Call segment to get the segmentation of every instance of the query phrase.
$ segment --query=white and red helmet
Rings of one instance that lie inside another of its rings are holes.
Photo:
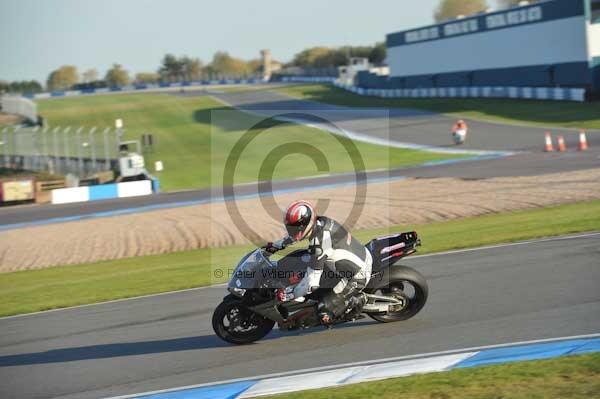
[[[288,234],[295,241],[299,241],[307,237],[310,233],[316,222],[317,216],[314,207],[308,201],[300,200],[290,204],[285,212],[284,221]]]

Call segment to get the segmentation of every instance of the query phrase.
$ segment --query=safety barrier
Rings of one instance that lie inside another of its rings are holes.
[[[250,78],[252,79],[230,79],[203,81],[178,82],[170,83],[146,84],[129,85],[124,87],[102,88],[94,88],[78,90],[58,91],[39,93],[25,93],[23,97],[34,99],[41,99],[55,97],[68,97],[84,95],[97,94],[116,92],[126,92],[149,91],[171,88],[200,87],[202,86],[223,85],[250,84],[264,83],[263,79]]]
[[[51,202],[52,196],[52,191],[65,188],[65,183],[64,178],[60,180],[44,181],[36,182],[36,192],[35,199],[36,203],[46,203]]]
[[[291,83],[334,83],[337,78],[335,77],[322,77],[302,76],[289,76],[285,77],[282,77],[281,82]]]
[[[51,202],[54,204],[61,204],[119,198],[149,195],[153,193],[153,187],[158,187],[150,180],[137,181],[111,184],[57,189],[51,191]]]
[[[544,100],[573,101],[581,102],[585,101],[585,89],[579,88],[524,87],[449,87],[427,88],[405,89],[383,89],[365,88],[334,82],[333,84],[337,87],[362,96],[368,96],[384,98],[500,98]]]

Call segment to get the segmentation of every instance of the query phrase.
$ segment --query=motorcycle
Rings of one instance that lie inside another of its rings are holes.
[[[467,134],[467,130],[465,129],[458,129],[453,132],[452,131],[452,136],[453,140],[456,145],[460,145],[464,143],[466,139]]]
[[[297,284],[301,279],[312,258],[307,249],[296,250],[277,260],[270,259],[270,254],[261,248],[257,248],[243,257],[233,272],[227,288],[229,293],[217,307],[213,313],[212,324],[215,334],[225,341],[235,344],[247,344],[265,337],[277,323],[280,330],[291,330],[312,328],[322,325],[317,312],[317,307],[323,288],[307,295],[303,302],[291,301],[282,301],[285,288]],[[421,244],[416,232],[408,232],[374,239],[364,246],[372,254],[373,262],[371,278],[363,291],[366,298],[358,307],[350,307],[346,312],[332,320],[332,324],[344,323],[364,318],[364,314],[379,322],[387,323],[406,320],[416,315],[425,305],[428,295],[428,286],[424,277],[413,268],[396,264],[400,259],[414,253]],[[333,278],[335,282],[344,278],[326,265],[320,287],[324,286],[323,278]]]

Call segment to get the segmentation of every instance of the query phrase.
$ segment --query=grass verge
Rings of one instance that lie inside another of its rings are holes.
[[[325,389],[304,391],[273,396],[268,398],[289,398],[334,399],[338,398],[351,399],[445,399],[464,398],[493,399],[568,398],[575,399],[600,398],[600,353],[594,353],[550,359],[454,370],[446,372],[411,376]]]
[[[116,118],[123,118],[126,130],[124,140],[140,139],[143,133],[153,133],[156,143],[155,148],[145,153],[146,163],[151,171],[154,161],[161,160],[165,170],[160,172],[161,188],[166,191],[222,185],[223,174],[227,158],[235,150],[234,145],[239,142],[241,137],[263,118],[238,111],[224,106],[209,96],[181,96],[170,94],[147,93],[109,95],[43,100],[39,101],[39,111],[51,126],[73,126],[100,127],[113,126]],[[275,179],[282,179],[328,173],[353,171],[353,160],[336,138],[326,132],[296,124],[272,121],[262,133],[255,129],[257,136],[239,156],[239,161],[235,174],[235,183],[255,181],[270,177],[258,174],[262,167],[267,171],[273,170]],[[392,148],[364,143],[356,142],[358,152],[363,159],[366,170],[415,165],[430,161],[454,158],[465,156]],[[281,160],[269,153],[272,149],[293,143],[294,153],[288,154]],[[320,154],[327,154],[326,165],[318,168],[309,157],[319,159]]]
[[[214,269],[225,270],[231,269],[243,254],[249,251],[251,247],[231,247],[202,249],[161,255],[147,256],[88,264],[56,267],[40,270],[24,271],[0,274],[0,316],[5,316],[150,294],[203,286],[224,282],[227,278],[214,275]],[[420,253],[428,253],[572,233],[600,230],[600,200],[532,210],[495,214],[437,223],[418,225],[400,226],[389,229],[355,231],[355,236],[364,242],[392,231],[418,231],[423,241]]]
[[[564,101],[547,101],[504,99],[391,99],[361,96],[326,84],[312,84],[278,87],[276,91],[298,98],[332,104],[353,107],[397,107],[422,109],[458,117],[479,119],[514,124],[523,124],[539,126],[547,126],[588,129],[600,129],[600,107],[598,102],[586,103],[579,103]]]

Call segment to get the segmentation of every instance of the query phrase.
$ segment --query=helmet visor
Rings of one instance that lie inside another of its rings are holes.
[[[289,235],[294,241],[299,241],[303,238],[304,238],[305,231],[307,226],[298,224],[299,225],[286,225],[286,228]]]

